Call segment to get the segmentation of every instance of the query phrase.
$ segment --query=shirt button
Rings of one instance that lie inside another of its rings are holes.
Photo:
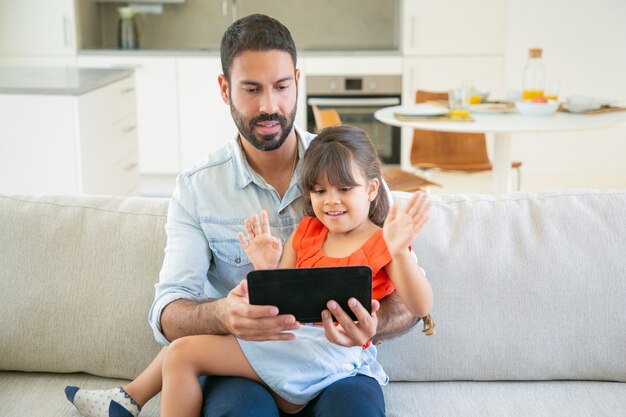
[[[241,264],[241,259],[242,258],[238,257],[235,259],[235,263],[239,264],[240,262]]]

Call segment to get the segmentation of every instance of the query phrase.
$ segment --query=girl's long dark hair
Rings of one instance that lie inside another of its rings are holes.
[[[362,170],[367,180],[378,179],[380,185],[376,198],[370,203],[369,218],[375,225],[382,226],[389,210],[389,203],[386,191],[383,186],[383,182],[381,174],[381,164],[374,146],[371,140],[363,130],[357,127],[348,125],[339,125],[323,129],[313,140],[303,156],[301,171],[301,181],[304,193],[305,209],[305,215],[314,216],[310,196],[310,192],[320,179],[326,177],[331,185],[338,187],[352,186],[359,185],[352,176],[352,160]]]

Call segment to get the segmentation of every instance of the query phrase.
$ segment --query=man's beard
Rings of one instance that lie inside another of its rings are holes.
[[[247,121],[244,115],[237,110],[231,102],[230,106],[232,117],[241,135],[251,144],[257,149],[263,151],[271,151],[280,148],[293,128],[296,112],[296,105],[287,118],[277,113],[271,114],[260,114]],[[280,125],[281,129],[277,134],[255,136],[253,131],[257,122],[278,121]]]

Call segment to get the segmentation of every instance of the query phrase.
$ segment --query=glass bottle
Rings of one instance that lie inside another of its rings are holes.
[[[542,48],[531,48],[529,51],[529,59],[524,69],[523,80],[523,100],[530,100],[537,97],[544,97],[545,81],[545,71],[541,57],[542,57]]]
[[[139,49],[139,44],[138,33],[134,15],[134,10],[130,7],[121,7],[117,9],[119,14],[118,27],[118,49]]]

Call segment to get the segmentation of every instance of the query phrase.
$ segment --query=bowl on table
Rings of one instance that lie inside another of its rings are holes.
[[[555,100],[548,100],[545,102],[521,101],[515,101],[515,106],[519,113],[526,116],[549,116],[554,115],[557,111],[559,107],[559,102]]]
[[[575,95],[568,98],[566,102],[564,107],[569,111],[575,113],[583,113],[588,111],[595,110],[601,107],[600,103],[595,99],[593,97],[580,95]]]

